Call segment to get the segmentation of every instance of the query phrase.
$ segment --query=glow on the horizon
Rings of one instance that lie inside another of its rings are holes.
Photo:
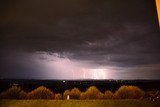
[[[75,60],[65,57],[60,57],[55,54],[50,55],[45,53],[39,53],[39,55],[40,59],[43,55],[44,58],[42,59],[44,60],[38,59],[39,64],[40,62],[43,67],[44,65],[45,76],[46,74],[47,78],[62,79],[109,79],[109,78],[112,73],[110,69],[108,68],[106,68],[95,65],[90,64],[90,63],[79,60]],[[114,78],[113,75],[112,78]]]
[[[93,79],[106,79],[106,73],[104,69],[94,69],[90,70],[93,72]]]
[[[160,0],[156,0],[157,13],[158,14],[159,26],[160,28]]]

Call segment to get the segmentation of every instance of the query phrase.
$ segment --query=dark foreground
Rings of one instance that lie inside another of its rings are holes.
[[[117,90],[120,86],[125,85],[132,85],[137,86],[145,91],[152,90],[160,90],[160,80],[82,80],[67,81],[65,80],[34,80],[16,79],[0,79],[0,85],[1,83],[0,92],[1,92],[6,90],[11,87],[11,86],[16,85],[20,86],[24,91],[28,92],[40,86],[44,86],[50,89],[54,92],[59,93],[63,93],[65,90],[74,88],[75,87],[79,88],[81,91],[85,91],[88,87],[92,86],[96,86],[101,92],[105,92],[103,91],[108,90],[114,91]]]
[[[160,107],[160,102],[153,102],[142,100],[0,100],[0,107]]]

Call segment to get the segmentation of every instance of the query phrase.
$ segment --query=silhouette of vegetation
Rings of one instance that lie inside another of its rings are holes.
[[[145,94],[145,92],[139,88],[135,86],[121,86],[115,93],[116,98],[125,99],[137,99],[142,98]]]
[[[63,94],[63,98],[66,99],[67,99],[68,94],[70,97],[71,92],[70,94],[70,90],[65,90]]]
[[[98,98],[98,94],[102,93],[94,86],[92,86],[90,87],[85,91],[87,92],[82,92],[80,98],[83,99],[97,99]]]
[[[70,93],[70,98],[73,99],[79,99],[80,97],[81,91],[77,88],[73,88]]]
[[[97,99],[104,99],[105,97],[105,95],[101,92],[97,94]]]
[[[63,95],[63,98],[66,99],[67,99],[68,94],[71,100],[72,99],[80,99],[80,96],[81,92],[78,88],[74,88],[70,91],[71,90],[66,90]]]
[[[37,89],[35,89],[29,93],[28,94],[28,98],[31,99],[54,99],[54,93],[47,88],[43,86],[38,87]]]
[[[16,86],[12,86],[12,87],[5,91],[0,94],[0,99],[57,99],[55,100],[67,99],[67,95],[70,99],[83,99],[81,100],[88,99],[137,99],[144,98],[148,99],[152,101],[159,100],[160,98],[160,91],[153,93],[154,94],[150,93],[145,94],[145,92],[138,87],[134,86],[122,86],[114,93],[108,90],[107,90],[103,93],[98,89],[94,86],[89,87],[85,92],[81,92],[78,88],[74,88],[70,90],[65,90],[63,94],[58,93],[56,94],[49,89],[43,86],[41,86],[35,89],[28,93],[24,92],[21,88]]]
[[[62,95],[60,93],[56,93],[58,94],[55,94],[55,98],[56,100],[60,100],[63,99]]]
[[[104,99],[114,99],[115,97],[114,98],[114,93],[110,92],[112,91],[106,90],[108,91],[105,91],[104,95]]]
[[[5,91],[0,94],[0,98],[3,99],[25,99],[27,95],[26,92],[24,92],[21,88],[16,86],[12,86],[12,87]]]

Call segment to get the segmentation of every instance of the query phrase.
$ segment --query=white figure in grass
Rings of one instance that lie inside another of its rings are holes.
[[[67,100],[71,99],[70,98],[69,94],[68,96],[67,94]]]

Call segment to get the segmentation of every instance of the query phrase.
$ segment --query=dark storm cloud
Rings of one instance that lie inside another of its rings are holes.
[[[0,9],[1,16],[0,17],[0,53],[1,63],[6,62],[8,63],[10,59],[6,59],[14,50],[15,52],[22,51],[27,52],[34,53],[38,51],[44,51],[50,53],[58,53],[62,55],[62,56],[67,54],[67,57],[78,60],[86,60],[92,63],[102,65],[106,65],[122,67],[130,67],[139,65],[152,64],[160,64],[160,52],[159,48],[160,44],[160,38],[158,28],[158,21],[156,15],[156,8],[153,0],[122,0],[124,1],[116,0],[57,0],[28,0],[30,1],[18,0],[13,1],[11,0],[2,0],[0,4],[1,4]]]

